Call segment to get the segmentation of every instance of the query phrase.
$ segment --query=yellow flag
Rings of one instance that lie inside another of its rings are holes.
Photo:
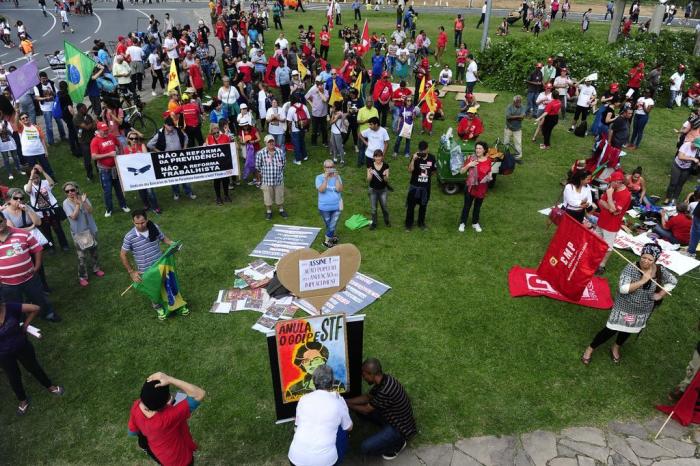
[[[425,76],[424,76],[420,84],[419,88],[419,92],[418,95],[420,99],[423,95],[423,94],[425,87]]]
[[[297,70],[299,71],[302,81],[306,77],[308,73],[308,69],[305,66],[297,54]]]
[[[433,84],[426,94],[425,97],[425,101],[428,107],[431,112],[435,112],[437,108],[437,97],[434,90],[435,86],[434,84]]]
[[[361,92],[362,88],[362,72],[359,72],[356,80],[352,87],[358,90],[358,92]]]
[[[333,106],[335,102],[344,100],[343,99],[343,97],[338,87],[337,86],[335,79],[333,82],[333,86],[329,100],[329,105]]]
[[[170,69],[168,75],[168,84],[167,91],[169,92],[174,89],[180,87],[179,77],[175,63],[174,59],[171,60]]]

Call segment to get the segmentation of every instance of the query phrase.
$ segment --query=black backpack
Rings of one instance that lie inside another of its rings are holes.
[[[582,121],[575,127],[574,131],[574,135],[580,137],[585,137],[587,130],[587,123],[584,119],[584,121]]]

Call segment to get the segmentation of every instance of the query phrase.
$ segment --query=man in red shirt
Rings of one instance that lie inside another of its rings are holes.
[[[31,302],[41,307],[42,318],[54,322],[62,321],[46,297],[40,280],[36,273],[42,267],[42,247],[28,231],[21,229],[9,227],[4,215],[0,212],[0,280],[3,300],[7,303],[16,303]]]
[[[656,225],[653,232],[658,235],[663,239],[673,244],[689,245],[690,237],[690,232],[692,225],[692,220],[688,212],[688,205],[685,203],[679,203],[676,208],[677,214],[669,217],[665,210],[662,213],[662,226]]]
[[[625,179],[623,173],[619,171],[614,171],[606,181],[608,184],[608,189],[601,197],[598,204],[600,209],[597,226],[596,233],[608,244],[609,248],[595,275],[601,275],[605,273],[605,266],[612,251],[617,233],[620,229],[625,215],[631,204],[631,194],[625,184]]]
[[[412,92],[407,86],[406,81],[402,80],[399,85],[397,89],[393,91],[392,98],[393,103],[392,114],[392,127],[395,128],[397,127],[397,123],[400,114],[403,109],[404,103],[404,97],[408,96],[412,96]]]
[[[383,71],[381,77],[382,79],[376,82],[372,96],[374,101],[375,106],[379,112],[380,124],[382,127],[386,127],[386,122],[390,104],[393,94],[393,87],[389,77],[389,72]]]
[[[468,140],[475,141],[480,134],[484,131],[483,123],[477,113],[478,109],[478,105],[474,105],[467,110],[466,117],[460,121],[457,130],[458,136],[463,140]]]
[[[96,162],[103,191],[103,196],[105,207],[105,217],[111,217],[113,207],[112,194],[112,188],[114,190],[121,208],[124,212],[130,212],[121,188],[116,169],[115,157],[119,149],[119,144],[115,136],[109,133],[109,128],[107,124],[103,122],[98,122],[96,126],[96,133],[90,144],[91,157]]]
[[[193,453],[198,447],[192,438],[187,421],[194,410],[200,405],[206,394],[204,390],[197,386],[170,376],[164,373],[158,372],[148,377],[141,390],[140,398],[135,400],[131,408],[128,424],[129,435],[138,436],[139,446],[150,456],[164,466],[188,466],[194,463]],[[178,393],[173,401],[167,385],[171,385],[184,393]],[[178,398],[184,394],[183,400]]]
[[[174,110],[174,114],[182,114],[184,119],[185,126],[184,130],[188,138],[188,147],[198,147],[203,145],[204,143],[201,127],[201,117],[202,113],[198,102],[193,97],[196,92],[194,88],[187,88],[185,92],[189,95],[187,102]]]
[[[125,36],[119,35],[117,38],[117,43],[115,51],[115,56],[117,55],[121,55],[127,57],[126,50],[128,47],[128,45],[124,37]]]

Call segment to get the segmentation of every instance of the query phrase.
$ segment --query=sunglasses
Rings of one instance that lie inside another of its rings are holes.
[[[23,197],[13,197],[12,199],[18,201],[24,200],[23,199]]]
[[[19,119],[22,120],[27,120],[30,118],[27,116],[23,116]]]
[[[139,139],[136,137],[129,137],[128,140],[132,141],[136,141]]]
[[[76,192],[76,189],[74,188],[68,188],[70,189],[66,189],[64,192],[68,194],[69,193]]]

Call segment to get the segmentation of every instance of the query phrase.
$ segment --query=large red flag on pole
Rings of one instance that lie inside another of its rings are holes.
[[[361,37],[360,49],[361,51],[358,55],[362,56],[370,50],[370,38],[367,19],[366,18],[364,25]]]
[[[579,300],[609,248],[606,242],[568,215],[564,215],[537,270],[537,275],[548,282],[556,290],[568,298],[574,300]]]
[[[264,77],[264,81],[268,86],[273,87],[277,87],[275,73],[276,68],[280,65],[278,61],[274,56],[271,56],[268,61]]]

